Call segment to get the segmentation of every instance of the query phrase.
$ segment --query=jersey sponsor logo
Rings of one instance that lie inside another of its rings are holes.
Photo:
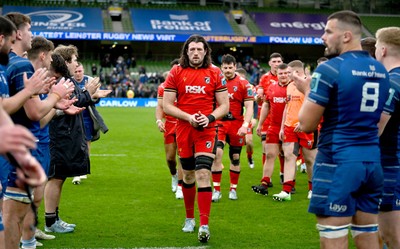
[[[276,103],[285,103],[286,99],[285,97],[273,97],[273,102]]]
[[[312,77],[310,85],[310,89],[312,92],[316,92],[318,88],[319,81],[321,76],[321,74],[319,73],[314,72],[312,75]]]
[[[347,208],[347,205],[342,205],[330,203],[329,206],[329,210],[333,212],[341,213],[346,212]]]
[[[233,97],[234,93],[228,93],[229,100],[230,99],[234,99],[234,95]]]
[[[185,86],[186,93],[202,94],[206,94],[205,90],[205,86]]]
[[[208,84],[210,83],[210,77],[205,77],[205,83]]]

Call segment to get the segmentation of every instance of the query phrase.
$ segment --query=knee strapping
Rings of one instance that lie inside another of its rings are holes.
[[[348,235],[348,229],[350,225],[350,224],[345,225],[341,226],[334,226],[317,224],[316,227],[318,231],[319,229],[319,234],[321,238],[325,238],[332,239],[340,238]]]
[[[378,224],[359,225],[352,224],[351,223],[350,230],[351,228],[351,233],[353,238],[363,233],[373,233],[378,232]]]
[[[218,148],[222,149],[223,151],[225,144],[221,141],[217,141],[216,146]]]
[[[261,141],[266,141],[266,134],[262,134],[261,137]]]
[[[210,170],[211,172],[211,167],[213,163],[214,159],[208,156],[202,155],[195,157],[195,170],[206,169]]]
[[[240,161],[239,157],[238,159],[234,159],[234,154],[236,154],[240,157],[241,152],[242,148],[241,146],[230,146],[229,151],[229,155],[232,165],[237,166],[239,166],[240,162]]]
[[[195,158],[193,157],[189,157],[191,158],[180,158],[180,160],[182,167],[183,170],[194,170],[195,168]]]

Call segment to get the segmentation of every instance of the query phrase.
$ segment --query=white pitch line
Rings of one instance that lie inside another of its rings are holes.
[[[117,157],[124,157],[128,155],[126,154],[90,154],[90,156],[105,157],[114,157],[112,156]]]

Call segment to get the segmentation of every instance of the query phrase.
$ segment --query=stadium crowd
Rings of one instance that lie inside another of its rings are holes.
[[[148,72],[145,66],[141,65],[136,66],[136,62],[134,57],[124,56],[119,56],[114,60],[110,59],[107,53],[100,63],[100,69],[97,71],[97,64],[92,64],[92,77],[99,75],[103,90],[104,88],[112,91],[109,97],[113,97],[124,98],[129,97],[127,92],[132,89],[135,98],[157,98],[157,90],[160,84],[165,81],[164,72]],[[238,68],[244,68],[246,71],[246,75],[249,75],[249,82],[254,85],[258,85],[261,75],[266,72],[260,65],[259,61],[247,55],[243,60],[238,62]],[[218,57],[217,63],[221,64],[220,59],[222,55]]]

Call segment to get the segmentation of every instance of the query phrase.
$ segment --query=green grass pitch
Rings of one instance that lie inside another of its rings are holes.
[[[56,234],[56,240],[44,241],[44,248],[163,248],[186,248],[207,246],[207,248],[239,248],[244,249],[257,248],[270,249],[285,248],[319,248],[319,237],[315,225],[315,217],[307,212],[308,202],[307,197],[307,174],[297,173],[297,194],[292,195],[292,202],[273,202],[271,195],[281,191],[278,163],[276,165],[273,179],[274,187],[270,189],[270,196],[266,197],[252,193],[251,186],[259,183],[262,175],[261,154],[261,144],[258,136],[254,134],[255,150],[254,157],[256,165],[253,170],[248,167],[245,149],[242,150],[241,162],[242,168],[237,192],[239,200],[233,201],[228,199],[229,185],[229,164],[227,152],[224,156],[224,169],[222,183],[222,198],[220,202],[212,204],[210,220],[211,239],[205,246],[197,241],[197,233],[189,234],[180,231],[185,215],[183,200],[176,200],[170,186],[171,180],[165,161],[162,135],[155,124],[154,108],[98,108],[110,129],[108,133],[102,135],[100,140],[92,143],[91,154],[91,164],[92,174],[79,185],[73,185],[70,178],[65,182],[60,205],[60,216],[67,222],[77,224],[76,230],[70,234]],[[43,230],[44,220],[43,204],[39,211],[39,227]],[[198,228],[198,213],[196,212],[196,232]]]

